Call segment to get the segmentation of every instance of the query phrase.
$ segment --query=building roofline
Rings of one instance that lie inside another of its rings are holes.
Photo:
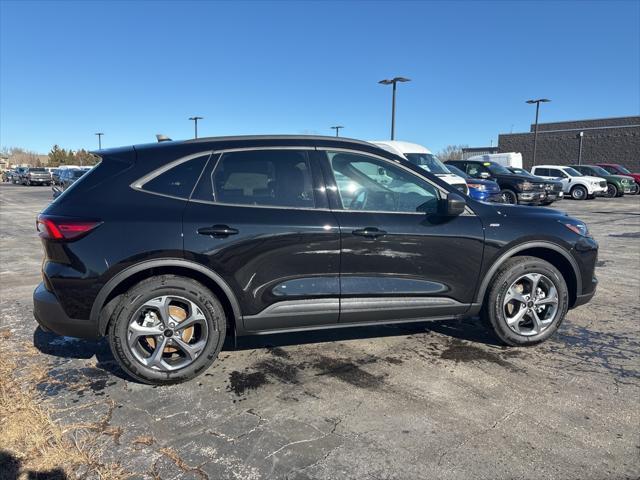
[[[538,122],[538,126],[547,124],[562,123],[570,123],[590,121],[609,120],[627,119],[628,118],[640,117],[640,115],[630,115],[628,116],[610,117],[592,118],[572,120],[566,120],[550,122]],[[535,125],[534,123],[530,125]]]
[[[568,132],[577,132],[581,131],[602,130],[614,129],[631,128],[636,128],[640,127],[640,124],[635,124],[631,125],[606,126],[596,127],[573,128],[567,129],[545,130],[538,130],[538,135],[549,133]],[[503,133],[499,133],[498,135],[533,135],[536,133],[532,131],[532,132]]]

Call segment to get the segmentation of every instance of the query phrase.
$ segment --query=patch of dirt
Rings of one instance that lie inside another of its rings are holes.
[[[327,375],[336,378],[359,388],[372,389],[380,387],[384,382],[383,376],[377,376],[369,373],[362,369],[355,363],[346,359],[339,359],[322,356],[316,361],[312,363],[312,366],[320,371],[316,376]]]

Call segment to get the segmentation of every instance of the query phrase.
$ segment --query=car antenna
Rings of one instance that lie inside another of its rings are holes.
[[[157,141],[159,142],[172,141],[172,139],[167,136],[163,134],[156,134]]]

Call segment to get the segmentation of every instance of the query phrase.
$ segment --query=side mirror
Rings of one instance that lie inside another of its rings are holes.
[[[460,195],[453,192],[449,192],[445,198],[441,200],[440,208],[439,211],[440,215],[447,216],[459,216],[465,211],[466,203],[465,199]]]

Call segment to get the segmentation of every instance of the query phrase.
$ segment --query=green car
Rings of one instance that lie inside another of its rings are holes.
[[[593,165],[571,165],[571,167],[583,174],[602,178],[606,180],[607,184],[607,197],[612,198],[622,196],[626,193],[635,193],[636,186],[633,178],[621,175],[613,175],[601,167]]]

